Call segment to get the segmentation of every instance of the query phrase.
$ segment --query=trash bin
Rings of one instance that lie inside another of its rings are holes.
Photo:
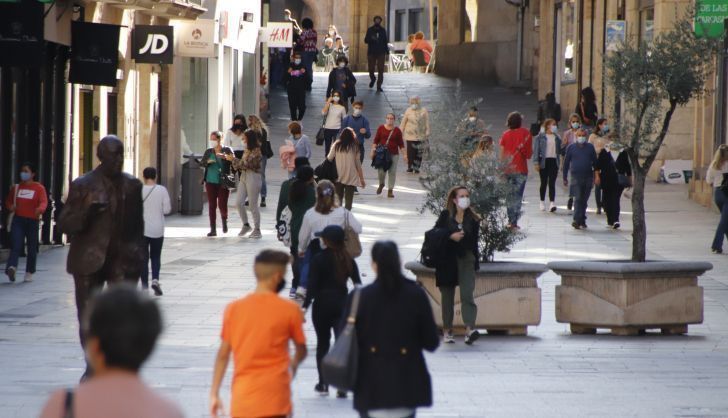
[[[181,215],[201,215],[203,208],[203,196],[201,182],[202,182],[204,170],[203,170],[198,156],[192,154],[183,156],[189,160],[183,164],[182,175],[181,206]]]

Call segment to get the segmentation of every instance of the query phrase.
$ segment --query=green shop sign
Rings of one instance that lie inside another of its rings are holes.
[[[723,36],[725,29],[725,20],[728,19],[728,0],[698,0],[695,20],[694,24],[696,36],[701,37],[707,37],[714,38]]]

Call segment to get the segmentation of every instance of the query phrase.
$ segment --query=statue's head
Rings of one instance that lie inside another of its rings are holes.
[[[100,169],[105,176],[112,177],[116,177],[122,173],[124,159],[123,155],[124,149],[122,141],[114,135],[108,135],[101,140],[97,149],[97,156],[101,162]]]

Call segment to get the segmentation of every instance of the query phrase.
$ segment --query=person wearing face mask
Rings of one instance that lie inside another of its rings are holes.
[[[374,16],[374,25],[368,28],[365,37],[364,41],[368,46],[367,56],[368,58],[368,67],[370,79],[369,89],[373,87],[376,82],[377,85],[377,92],[383,92],[382,86],[384,69],[386,56],[389,52],[388,39],[387,31],[382,25],[382,16]],[[375,67],[378,74],[378,76],[375,76]]]
[[[589,135],[588,142],[594,146],[596,152],[598,156],[609,141],[608,137],[609,129],[608,120],[604,118],[597,119],[597,121],[595,130]],[[594,190],[594,196],[597,209],[596,214],[601,216],[603,207],[602,190],[601,185],[595,185]]]
[[[310,159],[312,155],[311,142],[308,136],[302,133],[302,128],[300,122],[291,122],[288,126],[290,137],[287,139],[291,140],[294,145],[295,149],[295,157],[304,157]]]
[[[235,158],[231,155],[226,155],[225,159],[231,163],[234,168],[240,172],[240,180],[236,202],[236,206],[243,224],[238,236],[242,237],[252,231],[249,238],[254,239],[261,239],[260,220],[260,209],[258,203],[262,186],[262,161],[264,157],[261,152],[260,139],[259,135],[253,130],[249,130],[245,132],[246,149],[241,159]],[[248,222],[246,206],[250,209],[253,218],[254,228],[252,228]],[[246,201],[250,204],[244,205]]]
[[[601,183],[598,169],[596,169],[597,160],[597,156],[593,145],[587,142],[586,133],[586,129],[580,128],[577,132],[576,142],[568,147],[566,153],[564,161],[563,180],[565,186],[572,185],[574,196],[574,210],[572,226],[576,229],[584,229],[587,227],[586,222],[586,211],[588,199],[593,185]],[[568,178],[569,174],[571,177],[570,181]]]
[[[364,103],[361,101],[354,101],[352,105],[353,109],[351,114],[345,117],[342,123],[342,130],[348,128],[353,129],[356,134],[357,139],[359,143],[360,153],[360,162],[363,162],[366,139],[370,139],[371,135],[370,125],[368,119],[363,114]]]
[[[38,247],[39,220],[47,208],[48,202],[46,188],[34,180],[36,174],[34,166],[30,163],[24,163],[21,167],[19,183],[12,187],[5,201],[6,209],[14,215],[8,227],[11,240],[11,250],[7,260],[5,272],[11,282],[14,282],[18,264],[19,257],[25,243],[27,242],[27,251],[26,270],[24,281],[29,283],[36,271],[36,263]]]
[[[341,36],[337,36],[335,40],[336,46],[335,44],[335,48],[336,60],[340,57],[344,57],[348,58],[349,47],[345,45]]]
[[[223,233],[227,233],[228,229],[227,221],[228,217],[228,208],[227,204],[230,191],[225,186],[223,180],[223,176],[230,174],[231,170],[230,158],[235,157],[232,149],[222,145],[222,138],[220,132],[214,131],[210,134],[211,147],[206,150],[202,159],[201,164],[205,169],[203,177],[203,181],[208,199],[208,207],[210,227],[210,231],[206,236],[213,237],[217,236],[216,227],[216,214],[217,208],[219,208],[222,221],[222,227]]]
[[[596,168],[600,174],[600,186],[602,190],[602,196],[604,208],[607,218],[607,227],[611,229],[620,229],[620,204],[621,196],[625,188],[631,186],[631,169],[628,156],[622,147],[617,143],[613,142],[605,145],[601,152],[598,153]],[[616,161],[613,155],[617,155]]]
[[[427,109],[421,106],[421,102],[419,97],[415,96],[409,99],[410,106],[404,113],[399,129],[403,132],[403,137],[407,145],[407,163],[408,165],[407,172],[418,174],[421,166],[423,149],[422,151],[423,142],[429,138],[430,134],[430,128],[429,113]]]
[[[504,132],[500,140],[500,157],[505,165],[505,176],[510,189],[506,202],[509,227],[515,230],[521,229],[518,223],[522,213],[522,205],[526,182],[528,178],[528,163],[532,156],[533,151],[532,138],[530,131],[522,127],[523,117],[519,112],[511,112],[507,118],[508,131]]]
[[[231,148],[235,154],[239,159],[242,156],[244,148],[243,139],[244,139],[243,134],[248,128],[245,115],[239,114],[234,117],[232,126],[226,133],[222,145]]]
[[[562,140],[560,154],[560,158],[562,162],[565,155],[566,150],[568,146],[576,142],[576,134],[580,127],[581,129],[581,120],[578,114],[575,113],[570,115],[569,120],[569,124],[568,128],[562,135]],[[567,210],[570,211],[573,209],[573,199],[574,195],[570,187],[569,190],[569,197],[567,203]]]
[[[388,150],[391,157],[391,164],[389,168],[377,167],[379,184],[377,191],[377,195],[381,194],[385,186],[385,176],[388,175],[388,180],[387,184],[388,192],[387,198],[394,198],[393,190],[395,185],[400,150],[404,151],[405,147],[401,130],[395,126],[396,117],[392,112],[386,115],[385,124],[379,126],[372,144],[371,157],[374,160],[377,147],[381,146],[385,146]],[[407,157],[405,152],[405,162]]]
[[[334,40],[328,36],[324,41],[324,47],[320,50],[318,60],[317,62],[319,67],[322,67],[324,71],[329,72],[335,68],[336,52],[334,46]]]
[[[300,308],[293,302],[279,297],[278,293],[286,286],[285,277],[290,258],[284,251],[264,250],[255,257],[254,270],[257,286],[253,292],[231,303],[226,307],[223,317],[220,346],[216,357],[210,394],[210,415],[216,418],[224,411],[219,391],[232,354],[234,367],[229,417],[279,417],[288,416],[292,413],[291,384],[301,363],[307,355],[306,341],[303,326],[304,319]],[[289,354],[289,343],[295,346],[295,353],[292,360]]]
[[[306,94],[307,80],[305,76],[307,71],[302,62],[301,53],[297,52],[293,54],[293,59],[284,77],[284,83],[286,87],[290,111],[291,121],[298,121],[302,120],[306,109]]]
[[[328,84],[326,93],[326,97],[330,97],[335,92],[339,92],[341,97],[339,103],[344,106],[345,109],[348,113],[348,101],[351,100],[353,102],[356,95],[356,90],[355,85],[357,81],[355,77],[348,66],[348,59],[344,56],[339,56],[336,60],[336,67],[330,72]]]
[[[342,129],[342,123],[347,113],[346,109],[342,104],[342,95],[338,90],[334,90],[331,95],[327,100],[321,113],[325,118],[323,126],[324,130],[324,137],[325,155],[329,155],[332,143]]]
[[[318,37],[316,30],[314,28],[314,22],[309,18],[304,18],[302,21],[302,26],[303,30],[296,43],[297,49],[301,51],[302,62],[305,69],[304,77],[306,81],[306,91],[311,91],[311,87],[313,80],[313,64],[316,58],[318,51],[317,45]]]
[[[487,133],[485,122],[478,117],[478,107],[472,106],[469,110],[466,118],[461,123],[459,130],[463,137],[463,141],[468,144],[472,144],[479,140],[484,135]]]
[[[477,306],[474,301],[475,273],[479,268],[480,257],[478,247],[481,217],[470,207],[470,192],[465,186],[455,186],[448,193],[447,197],[446,208],[440,215],[435,225],[435,229],[445,229],[449,238],[445,245],[443,259],[435,269],[436,285],[439,289],[442,297],[441,301],[444,338],[444,343],[454,343],[453,327],[455,296],[455,288],[459,286],[461,304],[462,318],[466,328],[465,343],[469,345],[478,339],[480,335],[475,328],[475,323],[477,315]]]
[[[343,227],[336,225],[329,225],[315,235],[323,241],[325,248],[311,259],[309,274],[308,290],[302,307],[306,312],[313,302],[312,319],[317,338],[316,357],[318,373],[318,382],[314,388],[315,392],[321,396],[329,396],[329,386],[325,381],[321,371],[321,365],[324,357],[329,351],[332,333],[338,338],[339,332],[338,325],[343,315],[348,293],[347,284],[350,278],[354,286],[362,285],[357,263],[347,252],[345,246],[345,233]],[[337,391],[337,398],[346,398],[346,391]]]
[[[558,134],[558,128],[555,119],[546,119],[541,127],[541,131],[535,139],[533,143],[533,161],[535,169],[539,172],[540,178],[540,211],[546,211],[545,201],[546,191],[548,186],[550,203],[549,208],[549,212],[555,212],[557,208],[555,204],[555,186],[558,175],[558,169],[559,161],[558,157],[561,146],[561,139]]]

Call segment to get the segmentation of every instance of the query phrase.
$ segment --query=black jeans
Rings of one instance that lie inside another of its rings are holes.
[[[550,202],[555,202],[555,195],[556,187],[555,185],[558,173],[557,163],[556,158],[545,158],[545,166],[539,170],[540,180],[540,198],[542,202],[545,201],[546,190],[548,185],[549,197]]]
[[[603,196],[602,189],[600,185],[594,185],[594,195],[596,206],[598,210],[602,208],[603,208],[604,204],[603,203]]]
[[[608,226],[614,225],[615,222],[619,222],[621,209],[620,202],[621,197],[624,187],[616,185],[611,187],[602,188],[602,202],[604,210],[606,213]]]
[[[302,87],[301,89],[288,89],[288,99],[290,111],[291,121],[298,121],[302,120],[306,110],[306,95],[305,91]]]
[[[142,288],[146,289],[148,288],[149,268],[149,263],[151,259],[152,273],[152,279],[159,280],[161,265],[161,254],[163,245],[164,237],[156,238],[150,238],[145,236],[144,239],[145,242],[144,247],[145,260],[142,269],[141,276]]]
[[[339,129],[325,129],[324,131],[325,153],[324,157],[326,158],[328,156],[332,144],[335,140],[339,132]]]
[[[383,82],[383,76],[386,58],[386,54],[382,54],[368,55],[368,67],[370,79],[373,83],[376,79],[377,87],[380,90]],[[375,68],[377,72],[377,76],[375,76]]]
[[[329,352],[331,341],[332,329],[336,339],[339,333],[338,326],[344,312],[346,300],[346,295],[342,295],[335,292],[328,292],[324,291],[317,296],[313,303],[312,318],[317,338],[316,359],[319,379],[319,383],[324,383],[321,368],[323,358]]]
[[[293,279],[291,285],[292,289],[298,289],[300,282],[300,277],[301,259],[298,255],[298,248],[291,245],[290,252],[292,259],[292,269]]]

